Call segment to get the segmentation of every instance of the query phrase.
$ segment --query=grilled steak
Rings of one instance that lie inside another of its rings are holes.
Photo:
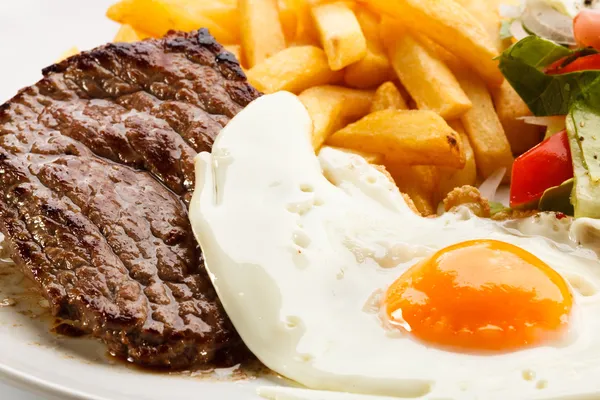
[[[193,158],[197,152],[209,150],[217,133],[240,110],[260,94],[248,84],[238,62],[204,30],[184,34],[171,32],[164,39],[128,44],[109,44],[73,57],[45,69],[43,79],[33,86],[26,88],[0,108],[0,230],[6,236],[13,260],[38,286],[51,305],[53,313],[73,326],[104,341],[112,353],[144,366],[179,368],[210,361],[240,341],[221,306],[204,269],[202,257],[191,230],[186,206],[194,186]]]

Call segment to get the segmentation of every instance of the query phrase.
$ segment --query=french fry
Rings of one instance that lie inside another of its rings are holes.
[[[325,53],[319,48],[312,46],[299,46],[285,49],[277,54],[247,71],[248,80],[260,91],[267,93],[272,93],[283,90],[298,94],[308,88],[338,81],[341,77],[341,73],[332,71],[329,67]]]
[[[367,41],[371,40],[376,43],[377,48],[381,51],[384,52],[383,44],[381,40],[380,29],[380,24],[381,20],[380,16],[371,11],[369,8],[362,6],[355,8],[355,14],[360,26],[363,33]]]
[[[446,119],[453,119],[463,114],[471,107],[471,103],[450,70],[436,55],[426,48],[410,33],[397,28],[397,24],[394,20],[385,19],[382,24],[382,33],[387,47],[392,65],[401,82],[421,110],[432,110]]]
[[[335,149],[363,157],[368,163],[376,165],[383,163],[384,159],[384,158],[381,154],[369,153],[362,152],[355,150],[345,148],[328,146],[323,146],[326,147],[335,148]]]
[[[422,216],[426,216],[430,214],[424,214],[418,209],[413,200],[409,195],[404,192],[401,192],[403,199],[410,210],[416,214]],[[397,185],[393,177],[384,165],[375,165],[376,169],[388,178],[391,183]],[[429,212],[429,206],[423,196],[422,198],[419,193],[413,193],[415,197],[420,202],[420,206],[424,209],[425,212]]]
[[[316,26],[320,34],[320,40],[327,57],[331,69],[335,71],[340,70],[349,65],[359,61],[367,55],[367,44],[359,23],[354,13],[347,3],[341,1],[339,2],[322,4],[313,7],[312,10]]]
[[[435,193],[438,187],[440,178],[439,171],[440,167],[428,165],[424,165],[408,166],[404,164],[391,164],[387,163],[386,167],[401,187],[410,185],[415,186],[419,186],[422,191],[430,197]]]
[[[460,137],[439,115],[431,111],[417,110],[382,110],[368,115],[355,123],[349,125],[330,136],[327,144],[339,147],[345,147],[371,153],[378,153],[385,156],[386,164],[399,163],[409,165],[439,165],[460,168],[464,166],[465,160]]]
[[[509,143],[494,107],[491,96],[483,80],[466,70],[456,75],[463,89],[473,103],[473,108],[465,113],[461,118],[462,122],[470,140],[479,172],[482,177],[486,178],[499,169],[506,168],[505,182],[509,182],[512,166],[514,160]]]
[[[489,86],[499,86],[503,81],[503,77],[494,60],[498,53],[481,24],[463,7],[452,0],[368,0],[368,5],[379,13],[383,13],[399,20],[401,24],[415,31],[426,34],[445,48],[450,49],[475,71],[481,75]]]
[[[486,31],[491,41],[499,51],[503,48],[503,44],[499,33],[500,29],[501,21],[499,9],[501,3],[506,3],[506,0],[488,0],[484,1],[478,0],[455,0],[474,16],[482,25]]]
[[[440,179],[437,167],[425,165],[409,166],[402,164],[386,164],[386,168],[394,179],[400,191],[407,194],[412,200],[416,207],[423,216],[435,214],[436,210],[434,197]]]
[[[80,53],[79,49],[76,47],[71,47],[71,48],[61,54],[59,58],[56,61],[56,63],[58,63],[70,57]]]
[[[149,36],[148,35],[142,34],[134,30],[133,27],[127,24],[123,24],[120,28],[112,42],[122,42],[126,43],[140,41]]]
[[[108,9],[107,16],[114,21],[124,24],[130,24],[136,31],[144,32],[153,37],[161,37],[171,29],[185,31],[191,31],[203,27],[209,29],[210,33],[220,42],[224,44],[239,44],[240,36],[239,24],[240,20],[235,0],[204,1],[190,0],[122,0]]]
[[[339,0],[307,0],[308,4],[309,4],[312,6],[330,3],[337,2],[341,1]],[[341,0],[344,1],[351,5],[352,0]]]
[[[295,42],[296,38],[297,31],[298,25],[298,11],[296,8],[296,0],[278,0],[279,16],[282,28],[286,41],[286,43],[291,44]]]
[[[538,127],[528,124],[518,118],[531,115],[531,113],[527,106],[506,80],[500,87],[493,88],[491,92],[496,110],[502,126],[510,144],[513,154],[521,154],[540,142],[542,134]],[[427,37],[421,35],[418,40],[434,52],[449,66],[451,70],[459,74],[464,68],[456,56],[440,46]]]
[[[320,46],[319,39],[319,34],[313,20],[310,4],[308,0],[278,0],[281,23],[288,46],[295,45],[309,45]]]
[[[540,142],[543,136],[540,127],[526,123],[519,118],[532,115],[530,110],[520,97],[507,81],[499,88],[495,88],[492,92],[495,108],[511,147],[513,154],[522,154]]]
[[[393,82],[384,82],[376,91],[371,108],[371,112],[374,112],[388,109],[405,110],[409,109],[401,93]]]
[[[429,199],[427,194],[418,189],[418,187],[410,186],[403,190],[400,186],[399,189],[408,195],[411,200],[416,208],[422,216],[430,216],[436,214],[436,210],[433,202]]]
[[[384,175],[386,176],[386,177],[390,182],[391,183],[395,185],[395,181],[391,174],[389,172],[384,165],[374,165],[375,168]]]
[[[360,7],[355,13],[367,42],[367,52],[365,57],[361,60],[347,67],[344,79],[346,85],[353,87],[365,89],[377,87],[394,74],[386,53],[380,36],[379,21],[379,17],[364,7]]]
[[[434,194],[438,185],[439,179],[438,167],[432,166],[413,166],[401,164],[386,163],[385,169],[390,173],[400,190],[411,198],[414,205],[421,214],[425,216],[433,214],[435,210]],[[389,109],[394,110],[408,109],[400,92],[392,82],[386,82],[380,86],[376,92],[371,110],[379,108],[383,110]]]
[[[241,21],[241,38],[244,58],[249,68],[251,68],[286,48],[285,38],[279,17],[277,0],[239,0],[239,9]]]
[[[358,119],[368,114],[375,94],[371,91],[352,89],[336,86],[327,85],[313,87],[302,92],[299,97],[307,109],[313,122],[313,129],[312,142],[314,150],[318,150],[332,133],[344,126],[347,122]]]
[[[296,34],[294,42],[295,45],[310,45],[319,46],[319,33],[314,22],[310,5],[309,0],[285,0],[293,5],[297,18]]]
[[[458,169],[443,167],[439,167],[439,185],[436,191],[437,196],[436,200],[439,201],[443,200],[450,191],[457,187],[468,185],[474,186],[476,184],[477,176],[477,171],[474,153],[470,143],[470,141],[462,123],[460,120],[449,121],[448,123],[461,137],[465,154],[465,165],[463,169]]]
[[[459,58],[455,55],[428,37],[422,34],[415,34],[415,38],[424,46],[431,52],[434,54],[449,67],[451,71],[461,70],[463,68],[463,64]]]
[[[345,71],[344,81],[346,85],[356,88],[365,89],[375,88],[376,87],[383,82],[391,78],[393,74],[389,61],[386,55],[372,51],[368,51],[366,56],[360,61],[347,67]]]

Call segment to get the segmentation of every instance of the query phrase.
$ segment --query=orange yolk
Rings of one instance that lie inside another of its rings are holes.
[[[511,244],[492,240],[475,240],[461,243],[445,248],[409,269],[387,289],[383,305],[390,321],[410,331],[417,339],[439,346],[456,348],[468,351],[507,351],[540,344],[559,337],[565,332],[573,302],[572,295],[566,282],[558,273],[532,254]]]

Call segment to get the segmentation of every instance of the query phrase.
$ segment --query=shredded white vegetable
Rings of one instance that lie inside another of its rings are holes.
[[[531,116],[525,116],[517,118],[517,119],[521,120],[528,124],[532,125],[543,126],[547,127],[550,126],[555,126],[562,123],[565,124],[565,116],[547,116],[543,117]]]
[[[496,194],[499,188],[506,173],[507,169],[503,167],[497,170],[493,173],[479,186],[479,190],[482,196],[492,202],[496,201]]]

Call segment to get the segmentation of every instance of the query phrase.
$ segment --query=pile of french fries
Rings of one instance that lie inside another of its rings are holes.
[[[360,154],[373,164],[384,166],[396,182],[401,191],[410,196],[422,215],[435,214],[438,204],[450,190],[465,185],[475,185],[501,168],[506,168],[508,182],[514,157],[540,142],[539,128],[525,124],[519,118],[530,114],[528,109],[503,78],[493,58],[507,45],[499,40],[499,0],[367,0],[345,1],[309,0],[123,0],[108,9],[108,17],[123,24],[114,41],[126,42],[161,36],[171,29],[187,31],[205,27],[239,59],[251,83],[261,92],[270,93],[285,90],[297,94],[312,116],[314,128],[312,142],[316,153],[324,146],[333,146]]]

